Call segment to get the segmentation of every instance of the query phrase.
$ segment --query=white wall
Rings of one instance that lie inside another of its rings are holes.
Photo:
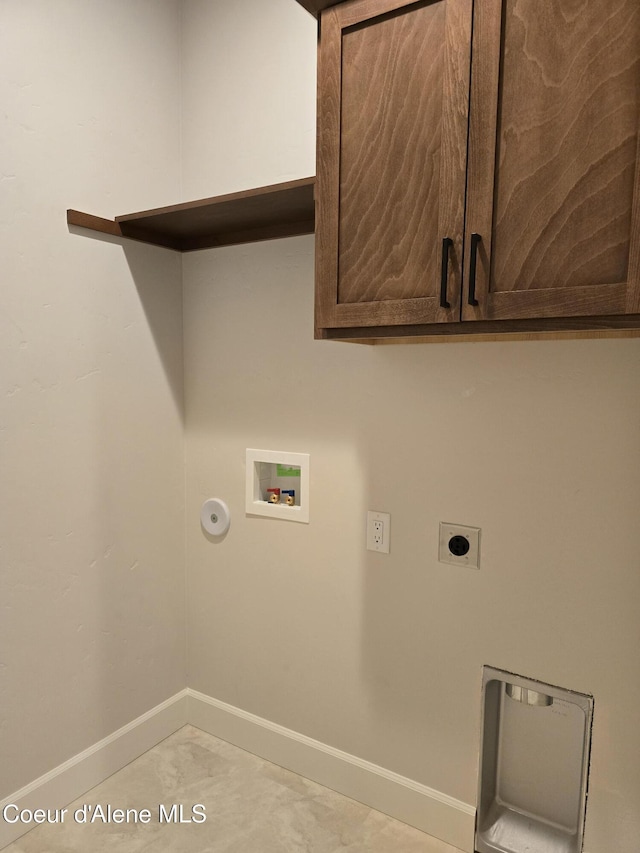
[[[205,197],[315,175],[315,65],[316,21],[295,0],[271,0],[267,3],[256,0],[183,0],[182,27],[182,122],[183,182],[185,199]]]
[[[489,664],[596,696],[586,850],[591,853],[635,853],[640,832],[639,700],[640,574],[638,570],[640,478],[639,340],[543,341],[364,347],[312,340],[313,238],[303,237],[187,255],[184,260],[187,471],[187,529],[189,686],[417,780],[467,803],[475,803],[481,665]],[[213,194],[312,173],[313,145],[309,124],[314,106],[315,23],[291,0],[219,0],[215,3],[188,0],[184,5],[183,52],[185,185],[187,197]],[[244,454],[246,446],[311,453],[311,523],[307,526],[244,516]],[[441,520],[477,525],[483,531],[481,572],[461,571],[436,562],[438,525]],[[228,537],[214,545],[200,531],[198,513],[202,499],[215,494],[227,500],[234,516]],[[392,513],[392,553],[387,557],[363,550],[366,509]]]
[[[184,687],[182,357],[180,257],[168,251],[92,238],[87,232],[70,233],[64,217],[67,206],[107,216],[179,200],[179,9],[173,0],[1,0],[0,11],[0,468],[0,800]]]

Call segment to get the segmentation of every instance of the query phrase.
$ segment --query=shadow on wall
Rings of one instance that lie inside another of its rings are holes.
[[[125,257],[133,278],[152,335],[182,423],[184,424],[183,364],[182,339],[182,256],[171,250],[128,241],[124,241],[123,246]],[[176,301],[176,291],[180,292],[180,317],[176,318],[171,307]],[[158,276],[158,270],[165,270],[170,263],[176,267],[174,273],[167,281],[167,275]]]
[[[184,405],[182,360],[182,318],[175,318],[173,310],[167,310],[175,301],[175,290],[182,291],[182,262],[179,254],[171,250],[139,243],[69,225],[70,234],[121,246],[147,320],[149,330],[152,336],[181,421],[184,425]],[[170,263],[175,266],[175,274],[167,278],[167,267]],[[176,328],[181,332],[177,336]]]

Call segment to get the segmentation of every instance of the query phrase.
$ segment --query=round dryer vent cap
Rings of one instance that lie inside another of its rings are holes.
[[[216,536],[221,536],[225,534],[229,528],[230,524],[230,513],[227,505],[222,499],[216,498],[210,498],[203,503],[201,510],[201,524],[205,531],[211,535]]]

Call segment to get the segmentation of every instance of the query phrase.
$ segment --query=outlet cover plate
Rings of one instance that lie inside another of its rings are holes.
[[[441,522],[439,528],[439,562],[470,568],[479,569],[480,551],[480,528],[477,528],[459,524]],[[448,545],[455,536],[463,537],[468,541],[469,549],[466,554],[454,554]]]
[[[376,511],[367,511],[367,550],[390,554],[390,514]],[[382,524],[382,534],[380,538],[380,528],[378,523]]]

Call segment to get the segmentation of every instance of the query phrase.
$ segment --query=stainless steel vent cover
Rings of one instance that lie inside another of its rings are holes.
[[[476,853],[580,853],[583,841],[593,701],[593,697],[485,666],[483,670],[483,690],[478,802],[475,845]]]

